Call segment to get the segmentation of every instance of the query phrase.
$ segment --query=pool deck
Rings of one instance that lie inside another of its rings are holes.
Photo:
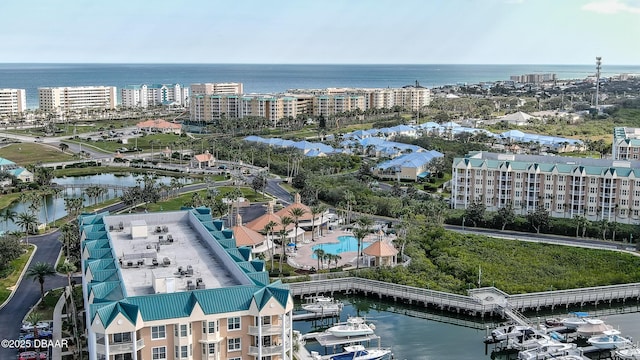
[[[329,231],[325,229],[322,236],[315,236],[315,241],[311,241],[311,232],[306,232],[304,236],[305,240],[303,242],[299,242],[297,251],[287,251],[288,259],[288,263],[295,267],[305,269],[316,268],[318,265],[318,260],[313,258],[313,247],[319,244],[332,243],[339,243],[338,237],[343,236],[354,236],[352,231],[338,229]],[[338,262],[338,267],[343,266],[349,267],[356,266],[357,251],[339,253],[341,258]],[[395,237],[391,235],[385,235],[381,237],[376,234],[370,234],[364,239],[364,243],[372,243],[380,239],[390,241]],[[335,268],[336,264],[332,260],[330,268]],[[327,269],[327,263],[321,264],[323,269]]]

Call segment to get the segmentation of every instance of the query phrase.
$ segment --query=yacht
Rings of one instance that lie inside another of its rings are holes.
[[[624,360],[640,360],[640,348],[636,347],[629,347],[627,348],[619,349],[615,351],[616,358]]]
[[[338,324],[329,328],[327,332],[336,337],[342,337],[363,336],[370,335],[374,333],[375,327],[373,324],[366,324],[364,318],[360,317],[351,317],[347,319],[347,322]]]
[[[585,319],[586,323],[578,327],[576,331],[579,336],[586,337],[590,337],[603,334],[606,331],[613,330],[613,327],[604,323],[604,321],[597,319]]]
[[[506,340],[509,338],[513,338],[518,337],[535,332],[533,328],[529,326],[515,325],[507,325],[502,327],[499,327],[491,331],[491,337],[487,340],[492,340],[496,342]]]
[[[518,360],[532,360],[547,359],[551,358],[556,359],[562,356],[577,356],[582,354],[575,344],[561,343],[550,340],[551,341],[541,341],[539,347],[536,347],[526,350],[518,352]]]

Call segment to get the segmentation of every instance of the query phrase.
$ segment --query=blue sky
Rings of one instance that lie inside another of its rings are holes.
[[[593,64],[595,56],[601,56],[607,64],[640,65],[640,53],[636,40],[640,34],[640,0],[283,0],[172,0],[21,0],[0,2],[4,30],[0,62],[201,63],[219,63],[450,64]]]

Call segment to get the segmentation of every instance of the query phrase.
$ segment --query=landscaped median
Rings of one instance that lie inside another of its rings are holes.
[[[0,273],[0,307],[4,306],[5,302],[9,299],[13,290],[17,287],[18,283],[28,264],[35,250],[35,246],[31,245],[23,245],[27,251],[19,257],[10,262],[9,267],[4,272]]]

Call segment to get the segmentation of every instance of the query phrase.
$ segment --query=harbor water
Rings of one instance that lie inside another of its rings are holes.
[[[391,347],[395,360],[439,360],[443,359],[462,360],[506,359],[506,357],[492,357],[490,346],[486,356],[484,341],[487,331],[497,326],[500,319],[486,319],[467,317],[456,317],[450,312],[426,310],[424,308],[356,296],[338,298],[345,304],[339,321],[345,321],[350,316],[358,316],[365,317],[367,323],[375,324],[375,334],[379,336],[381,347]],[[628,303],[625,308],[607,307],[584,309],[593,314],[604,313],[596,316],[620,331],[623,336],[631,337],[635,344],[640,338],[640,306],[636,303],[632,304]],[[311,332],[327,330],[331,323],[327,320],[294,321],[294,329],[304,334]],[[306,347],[309,351],[316,351],[322,354],[334,354],[333,348],[324,348],[312,340],[307,340]],[[568,314],[563,307],[554,313],[526,314],[531,319],[539,315],[542,321],[548,317],[561,317]],[[372,341],[368,346],[377,347],[377,341]],[[341,348],[336,348],[335,352],[342,352]],[[636,311],[628,313],[622,311]]]

